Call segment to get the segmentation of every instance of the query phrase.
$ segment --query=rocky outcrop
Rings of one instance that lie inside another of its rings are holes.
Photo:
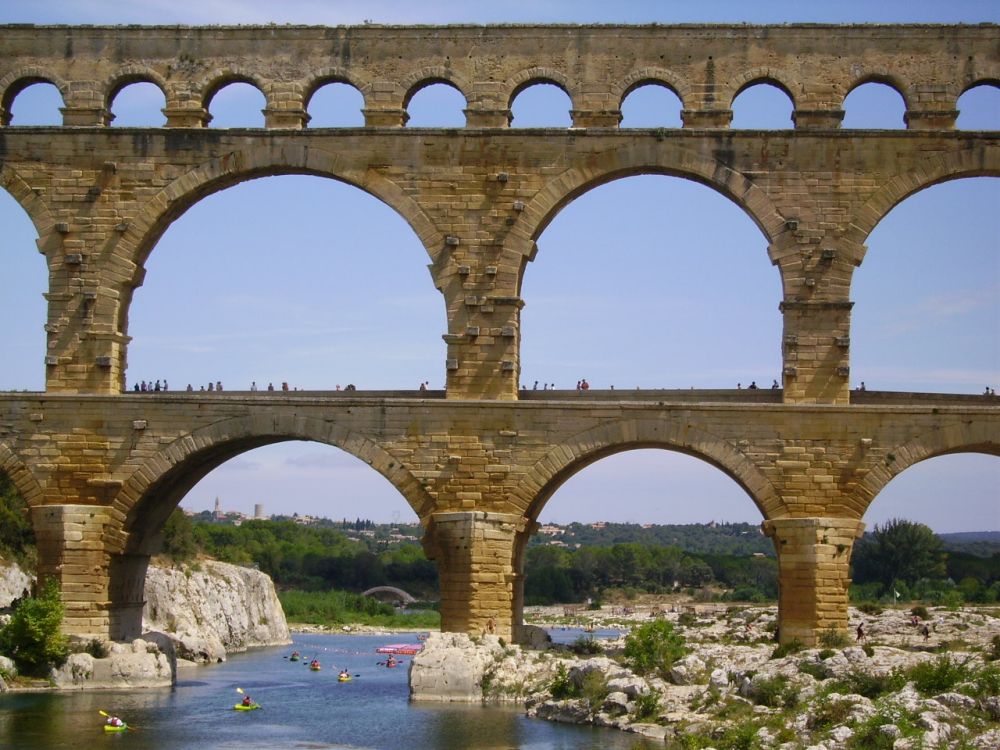
[[[172,653],[162,651],[156,643],[140,638],[130,643],[113,643],[108,646],[108,655],[102,659],[85,652],[71,654],[65,664],[53,670],[50,676],[54,685],[61,688],[108,689],[167,687],[173,683],[176,669],[176,664]]]
[[[149,567],[145,587],[144,630],[165,632],[173,642],[179,658],[202,662],[223,661],[228,653],[244,651],[249,648],[290,643],[291,639],[286,620],[271,579],[259,570],[212,561],[201,561],[197,565],[173,567]]]

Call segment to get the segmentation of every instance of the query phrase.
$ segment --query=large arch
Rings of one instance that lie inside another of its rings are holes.
[[[740,206],[758,227],[770,245],[785,228],[785,218],[763,191],[741,174],[716,160],[688,150],[671,141],[662,142],[651,141],[633,146],[610,150],[594,157],[585,167],[575,167],[553,177],[523,209],[521,218],[506,237],[504,249],[520,258],[521,276],[518,280],[518,289],[523,278],[525,261],[532,259],[535,251],[535,241],[563,207],[580,195],[603,184],[626,177],[644,174],[657,174],[693,180],[716,190]]]
[[[924,189],[946,181],[970,177],[1000,177],[1000,149],[985,149],[974,152],[967,150],[929,158],[918,168],[892,177],[862,205],[858,208],[848,223],[849,228],[845,236],[860,247],[874,228],[895,206],[911,195]]]
[[[554,447],[529,470],[511,498],[512,504],[520,510],[528,520],[535,521],[547,501],[569,477],[596,461],[619,452],[641,448],[659,448],[683,453],[702,460],[722,471],[747,492],[764,519],[784,518],[789,512],[776,488],[751,460],[735,446],[719,440],[707,432],[673,421],[636,418],[611,422],[572,436],[563,443]]]
[[[415,201],[395,183],[369,170],[355,169],[344,165],[342,159],[335,154],[319,149],[302,146],[233,152],[200,165],[172,182],[147,201],[140,213],[132,220],[116,244],[115,256],[130,269],[131,287],[119,307],[117,329],[123,333],[127,332],[127,320],[132,290],[142,284],[145,262],[167,227],[196,202],[209,195],[245,181],[261,177],[295,174],[326,177],[350,184],[375,197],[400,214],[413,230],[434,262],[444,246],[440,231]]]
[[[7,475],[29,507],[41,504],[43,497],[43,490],[35,477],[18,455],[5,444],[0,441],[0,471]]]
[[[321,419],[259,414],[225,420],[209,425],[177,439],[134,471],[112,502],[109,515],[116,520],[105,528],[103,538],[108,568],[108,607],[111,638],[121,640],[136,637],[141,630],[144,583],[150,555],[158,551],[161,530],[170,514],[189,490],[208,473],[226,461],[242,453],[265,445],[291,440],[305,440],[335,446],[367,463],[392,484],[421,519],[429,515],[434,503],[417,479],[397,460],[371,439]]]
[[[913,465],[940,456],[961,453],[978,453],[1000,457],[1000,435],[985,423],[971,424],[961,420],[955,420],[949,424],[933,429],[895,446],[885,446],[884,451],[852,493],[845,498],[845,503],[858,519],[862,518],[880,493],[891,480]]]

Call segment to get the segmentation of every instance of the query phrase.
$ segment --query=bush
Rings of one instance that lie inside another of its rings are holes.
[[[865,601],[857,603],[857,609],[867,615],[875,616],[881,614],[883,611],[883,607],[875,601]]]
[[[830,689],[834,692],[845,694],[857,694],[873,700],[882,695],[902,689],[906,682],[906,677],[902,672],[895,670],[888,673],[871,673],[860,671],[852,671],[841,679],[834,682]]]
[[[600,708],[610,691],[607,684],[607,677],[598,670],[587,672],[583,679],[580,688],[580,696],[588,705],[591,711],[595,711]]]
[[[776,675],[775,677],[758,679],[752,683],[752,694],[754,703],[772,708],[793,708],[798,702],[798,691],[789,683],[789,678],[783,675]]]
[[[922,605],[916,605],[910,609],[911,614],[925,620],[929,619],[929,615],[928,611],[926,607]]]
[[[21,673],[40,676],[46,674],[51,667],[63,665],[69,653],[67,641],[60,631],[64,612],[58,584],[54,579],[48,579],[38,596],[24,599],[14,612],[9,622],[0,633],[0,649],[14,660]]]
[[[786,643],[781,644],[774,649],[770,658],[773,659],[778,659],[783,658],[791,654],[799,652],[804,649],[804,644],[798,639],[796,638]]]
[[[958,662],[951,659],[946,655],[941,655],[935,661],[919,663],[907,671],[907,675],[919,693],[927,696],[931,696],[949,691],[956,685],[969,679],[973,676],[973,670],[969,669],[966,661]]]
[[[567,669],[565,663],[560,662],[557,666],[555,674],[552,681],[549,686],[549,691],[553,699],[557,700],[561,700],[572,697],[576,694],[576,689],[569,678]]]
[[[834,628],[830,627],[820,633],[819,638],[820,645],[829,649],[843,648],[850,645],[850,640],[845,633]]]
[[[803,660],[798,665],[800,672],[810,675],[818,680],[823,680],[829,677],[829,671],[822,661],[815,661]]]
[[[603,653],[604,649],[603,645],[593,637],[581,636],[572,643],[569,649],[574,653],[580,655],[590,655]]]
[[[626,637],[624,651],[625,660],[633,670],[640,674],[657,673],[666,679],[674,662],[687,653],[684,638],[674,630],[673,624],[664,619],[645,623],[636,628]]]
[[[634,704],[635,706],[633,717],[635,721],[642,721],[654,718],[659,714],[661,692],[654,690],[650,690],[636,696]]]

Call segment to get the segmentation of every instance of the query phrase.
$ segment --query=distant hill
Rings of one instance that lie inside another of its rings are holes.
[[[630,543],[676,547],[688,553],[745,556],[760,553],[772,558],[775,554],[772,541],[763,535],[758,524],[744,523],[670,524],[663,525],[655,524],[601,523],[591,524],[574,523],[566,525],[544,524],[531,540],[532,545],[564,545],[571,548],[579,546],[607,546]]]
[[[942,541],[946,549],[950,551],[967,553],[981,557],[990,557],[996,554],[1000,554],[1000,531],[976,531],[972,532],[960,532],[936,534]]]

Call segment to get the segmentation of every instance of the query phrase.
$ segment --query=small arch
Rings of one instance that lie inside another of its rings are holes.
[[[420,91],[429,86],[437,84],[443,84],[456,90],[467,100],[467,92],[472,90],[472,84],[449,67],[443,66],[429,66],[413,72],[406,76],[401,83],[401,87],[406,91],[403,100],[403,109],[408,108],[411,99]]]
[[[683,125],[681,114],[683,103],[675,88],[661,80],[644,79],[635,83],[628,89],[621,102],[622,120],[619,127],[626,128],[637,128],[660,127],[679,128]]]
[[[627,450],[646,448],[658,448],[680,452],[705,461],[721,470],[744,489],[766,520],[788,515],[781,496],[758,467],[732,445],[704,431],[685,425],[672,425],[661,420],[637,418],[609,422],[563,439],[529,469],[510,499],[529,520],[536,520],[547,501],[566,480],[583,468],[607,456]]]
[[[675,94],[682,103],[687,99],[690,93],[690,87],[686,80],[671,70],[655,67],[645,67],[631,72],[622,80],[620,88],[617,92],[617,97],[620,107],[626,98],[636,89],[650,85],[663,87]]]
[[[137,77],[120,79],[109,93],[107,108],[113,115],[112,125],[124,127],[162,127],[165,123],[163,112],[166,106],[166,97],[163,86],[148,77],[136,76]]]
[[[11,107],[16,97],[25,89],[36,84],[51,84],[58,90],[61,103],[65,103],[69,88],[66,82],[43,69],[35,66],[26,66],[10,72],[0,79],[0,110],[4,115],[3,125],[9,125],[11,121]]]
[[[574,99],[567,77],[560,72],[545,68],[537,67],[522,71],[507,81],[504,86],[511,92],[508,98],[508,108],[512,114],[512,127],[570,127],[572,123],[571,113],[574,108]],[[556,94],[553,88],[562,92],[568,101],[563,110],[563,99]],[[526,99],[522,96],[527,90],[536,88],[535,94],[529,94]],[[515,105],[518,99],[522,100],[520,105]]]
[[[64,97],[58,86],[50,80],[22,78],[6,89],[3,104],[3,125],[12,126],[61,126],[63,121],[61,110],[65,105]]]
[[[842,127],[848,129],[902,129],[906,128],[905,115],[910,106],[905,93],[906,89],[897,79],[885,74],[872,74],[860,78],[852,84],[842,103],[842,108],[845,112]]]
[[[364,127],[365,96],[357,85],[340,72],[331,72],[315,79],[307,90],[303,102],[304,107],[310,115],[308,126],[313,128],[336,127]]]
[[[219,128],[244,127],[264,127],[264,118],[263,111],[267,104],[267,99],[264,93],[266,87],[254,76],[236,71],[225,71],[215,74],[202,88],[203,93],[202,100],[204,109],[210,113],[214,122],[210,122],[211,126]],[[212,105],[222,91],[228,89],[233,93],[224,96],[234,100],[223,103],[228,107],[238,108],[238,113],[219,116],[211,114]],[[255,125],[239,121],[258,104],[263,104],[259,111],[259,122]]]
[[[466,122],[464,111],[467,106],[467,101],[461,89],[449,80],[439,78],[422,80],[408,91],[403,103],[409,116],[407,127],[441,127],[448,128],[465,127]]]
[[[988,79],[978,81],[964,89],[956,104],[959,113],[956,123],[956,127],[961,130],[1000,130],[1000,79]]]
[[[793,127],[792,117],[795,107],[795,100],[788,88],[778,79],[771,77],[764,77],[749,80],[738,89],[731,103],[733,117],[730,127],[736,129],[787,129]]]

